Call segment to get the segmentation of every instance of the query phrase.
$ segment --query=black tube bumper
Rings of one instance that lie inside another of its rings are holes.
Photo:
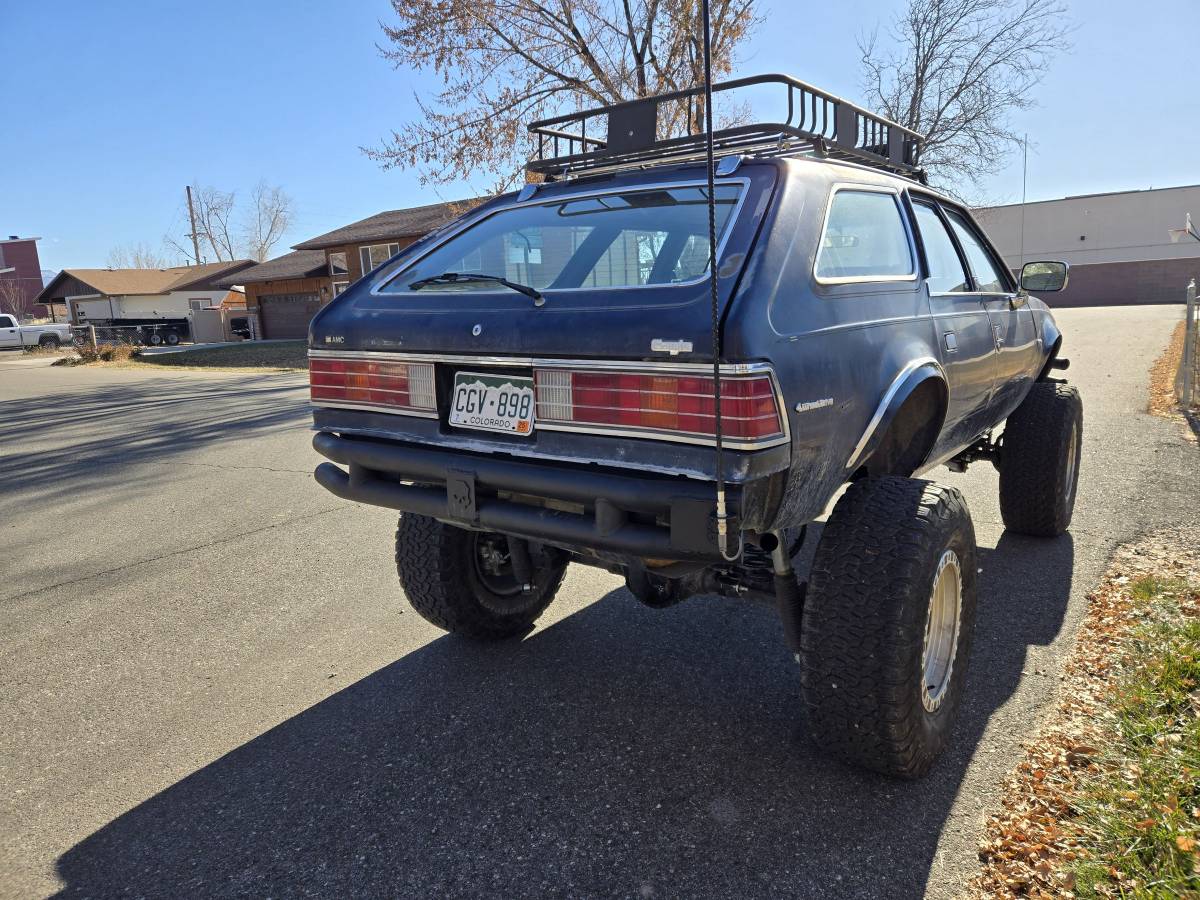
[[[570,547],[591,548],[618,554],[666,560],[719,561],[714,518],[715,489],[712,484],[689,479],[619,474],[587,467],[519,461],[487,455],[445,451],[426,446],[356,439],[319,431],[312,440],[315,450],[333,462],[319,465],[314,475],[319,484],[341,498],[423,515],[473,528],[516,535]],[[743,488],[734,487],[729,494],[734,533]]]

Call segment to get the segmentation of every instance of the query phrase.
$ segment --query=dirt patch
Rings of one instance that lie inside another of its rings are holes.
[[[1025,757],[1002,786],[1002,808],[988,818],[980,853],[982,868],[968,890],[974,897],[1200,897],[1200,686],[1200,527],[1163,531],[1119,550],[1099,588],[1088,596],[1089,608],[1064,671],[1060,702],[1051,717],[1025,745]]]

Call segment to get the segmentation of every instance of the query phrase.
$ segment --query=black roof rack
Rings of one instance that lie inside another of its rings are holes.
[[[786,119],[781,122],[760,122],[714,130],[714,155],[778,156],[814,155],[858,163],[925,181],[919,164],[923,135],[794,78],[780,74],[766,74],[714,84],[713,94],[767,84],[780,84],[786,92]],[[535,121],[527,129],[537,137],[537,155],[525,168],[550,180],[705,159],[705,135],[701,133],[658,140],[659,105],[702,95],[702,86]],[[605,138],[598,137],[604,127]]]

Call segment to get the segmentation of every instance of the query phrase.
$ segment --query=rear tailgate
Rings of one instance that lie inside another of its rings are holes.
[[[582,285],[564,289],[539,284],[547,302],[538,307],[525,295],[501,287],[478,285],[473,290],[408,290],[409,282],[429,274],[419,270],[427,253],[432,261],[441,244],[461,236],[465,245],[470,229],[498,228],[507,211],[521,212],[522,204],[511,198],[465,216],[460,224],[351,287],[317,316],[311,329],[314,349],[401,351],[407,353],[533,357],[636,359],[664,359],[672,349],[678,361],[710,358],[710,294],[706,273],[697,268],[678,282],[611,286]],[[574,217],[575,239],[582,248],[590,231],[600,231],[582,203],[606,204],[609,198],[667,190],[677,192],[703,190],[704,169],[692,167],[667,174],[648,172],[639,175],[544,186],[527,202]],[[737,198],[719,248],[720,302],[727,303],[743,270],[774,189],[777,167],[771,162],[744,164],[731,178],[718,179],[718,191],[736,191]],[[535,238],[543,246],[530,246],[516,259],[487,270],[478,253],[464,264],[471,271],[492,271],[515,281],[555,251],[540,231]],[[673,240],[666,224],[658,238],[639,222],[634,243],[642,257],[631,259],[629,250],[616,265],[643,266],[643,279],[655,264],[648,242]],[[707,245],[691,235],[688,252],[707,254]],[[667,350],[652,350],[655,341],[666,342]],[[605,253],[611,271],[614,252]],[[605,207],[602,216],[615,211]]]

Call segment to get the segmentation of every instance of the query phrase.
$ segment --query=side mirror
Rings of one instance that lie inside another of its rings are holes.
[[[1044,261],[1026,263],[1022,268],[1020,278],[1020,286],[1022,290],[1033,293],[1059,292],[1067,286],[1069,267],[1066,262]]]

